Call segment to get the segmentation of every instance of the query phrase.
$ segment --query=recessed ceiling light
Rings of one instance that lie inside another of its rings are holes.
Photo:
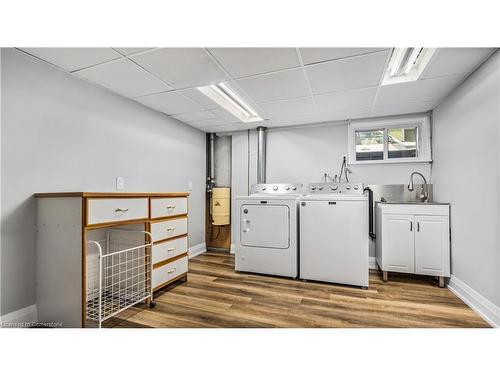
[[[246,123],[251,122],[263,121],[263,119],[246,103],[237,95],[224,83],[201,87],[197,89],[229,112],[241,121]]]
[[[387,70],[385,73],[382,85],[386,85],[405,82],[414,81],[418,79],[431,59],[436,49],[434,48],[412,47],[406,48],[394,48],[393,52],[390,59]]]

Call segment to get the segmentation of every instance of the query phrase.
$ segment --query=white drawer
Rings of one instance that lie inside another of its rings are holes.
[[[187,214],[187,198],[183,197],[177,198],[151,198],[151,218],[158,218],[178,215]]]
[[[186,256],[177,260],[155,269],[153,269],[152,276],[152,281],[153,289],[183,274],[188,271],[188,257]]]
[[[125,221],[143,219],[148,219],[148,198],[120,198],[98,199],[91,199],[89,198],[87,202],[87,225]]]
[[[188,240],[186,236],[181,238],[175,239],[157,244],[153,245],[152,256],[153,264],[166,260],[187,252],[188,248]]]
[[[154,242],[169,238],[178,236],[187,233],[187,218],[182,218],[151,223],[151,231],[152,237]]]

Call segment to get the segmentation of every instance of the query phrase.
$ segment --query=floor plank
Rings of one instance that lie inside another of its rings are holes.
[[[107,323],[107,327],[131,328],[150,327],[207,328],[212,327],[223,328],[238,327],[259,328],[272,327],[303,328],[322,327],[362,328],[373,327],[437,328],[450,327],[490,327],[478,315],[447,289],[439,288],[433,278],[391,274],[389,282],[384,283],[380,272],[370,270],[370,287],[366,290],[354,287],[269,276],[234,272],[234,256],[220,251],[210,251],[190,260],[187,283],[178,283],[155,294],[156,307],[151,309],[144,305],[137,306],[124,312]]]

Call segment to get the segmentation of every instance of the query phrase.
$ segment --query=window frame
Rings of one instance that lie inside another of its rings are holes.
[[[348,123],[348,163],[353,165],[356,164],[384,164],[407,163],[428,163],[432,162],[431,153],[431,143],[430,120],[429,115],[417,115],[413,116],[403,116],[395,118],[387,118],[360,120],[353,120]],[[416,128],[417,133],[416,142],[416,157],[406,158],[389,158],[388,153],[389,149],[388,144],[388,129],[395,128]],[[383,158],[380,160],[356,160],[356,131],[380,130],[384,129]]]

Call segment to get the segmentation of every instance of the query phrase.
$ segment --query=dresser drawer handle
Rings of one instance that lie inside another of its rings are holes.
[[[130,210],[127,208],[117,208],[116,207],[115,212],[126,212]]]
[[[174,205],[169,205],[165,207],[168,209],[174,209],[177,207]]]
[[[173,269],[166,272],[169,274],[174,273],[176,270],[176,268]]]
[[[168,252],[175,251],[176,248],[175,247],[171,247],[167,249]]]
[[[173,231],[177,228],[175,227],[169,227],[165,229],[168,231]]]

